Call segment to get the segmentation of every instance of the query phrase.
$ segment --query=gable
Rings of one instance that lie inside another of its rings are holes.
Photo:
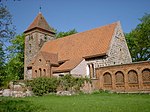
[[[39,52],[32,62],[32,65],[34,65],[38,67],[43,66],[41,65],[46,65],[46,61],[42,54],[40,53]]]
[[[107,55],[108,55],[108,59],[107,62],[108,60],[108,65],[112,65],[121,64],[131,63],[132,61],[129,50],[127,45],[126,40],[121,27],[120,22],[118,22],[118,26],[116,28],[114,32],[114,34],[110,43],[109,48]]]

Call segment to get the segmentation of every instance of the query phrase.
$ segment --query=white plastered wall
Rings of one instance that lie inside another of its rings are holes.
[[[84,58],[74,69],[72,69],[70,73],[74,75],[79,75],[85,77],[87,73],[87,69],[86,71],[87,67],[86,69],[87,63]]]

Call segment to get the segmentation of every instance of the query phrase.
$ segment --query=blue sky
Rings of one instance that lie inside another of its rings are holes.
[[[16,27],[16,32],[19,34],[26,30],[27,28],[38,14],[40,5],[42,6],[42,10],[41,11],[45,18],[49,24],[49,25],[53,27],[59,31],[67,31],[74,28],[79,32],[85,31],[88,30],[118,21],[120,21],[124,32],[129,32],[136,27],[136,26],[139,22],[138,18],[141,18],[144,14],[145,13],[150,13],[150,0],[23,0],[19,1],[7,0],[2,0],[2,2],[6,5],[13,16],[13,22]]]

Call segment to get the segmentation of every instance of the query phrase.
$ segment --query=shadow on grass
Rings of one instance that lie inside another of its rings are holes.
[[[40,112],[40,108],[39,107],[32,104],[31,102],[18,99],[5,98],[1,98],[3,99],[0,99],[0,112]]]

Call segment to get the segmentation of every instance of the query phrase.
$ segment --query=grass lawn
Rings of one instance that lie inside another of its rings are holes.
[[[33,111],[38,112],[150,112],[150,95],[148,94],[118,94],[104,93],[100,93],[98,94],[85,95],[65,96],[60,96],[50,95],[46,96],[38,97],[16,98],[8,98],[0,97],[0,112],[35,112]],[[22,110],[20,109],[21,110],[18,109],[22,107]],[[12,110],[15,109],[15,111]]]

